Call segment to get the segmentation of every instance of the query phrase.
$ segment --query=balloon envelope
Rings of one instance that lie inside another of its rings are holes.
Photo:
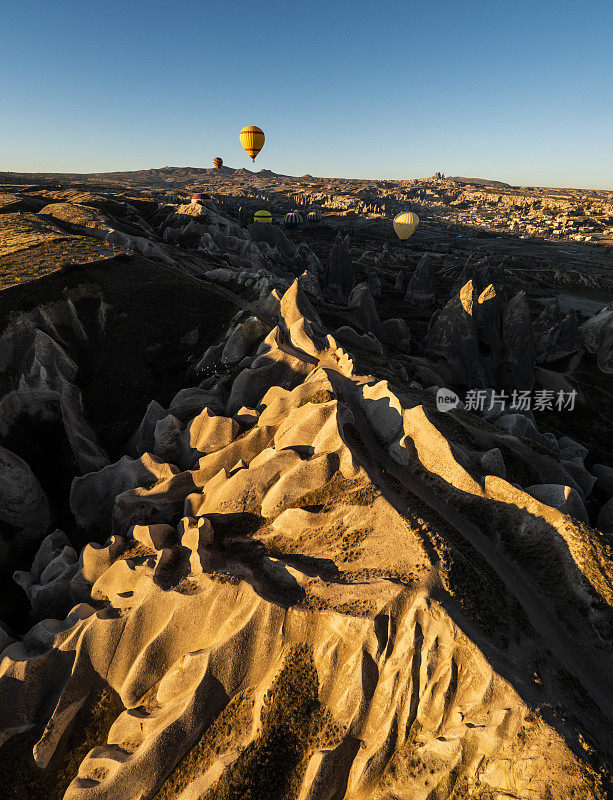
[[[197,193],[192,195],[191,202],[196,202],[207,205],[209,208],[212,204],[212,198],[210,194],[206,193]]]
[[[321,212],[312,211],[307,214],[306,221],[313,227],[314,227],[321,222],[322,218]]]
[[[393,221],[393,227],[398,237],[402,240],[408,239],[415,231],[419,223],[419,219],[415,213],[411,212],[402,212],[395,217]]]
[[[219,170],[223,164],[223,159],[219,157],[215,157],[213,161],[215,168]]]
[[[241,144],[253,161],[254,161],[264,145],[265,139],[264,132],[257,126],[246,126],[240,131],[239,138]]]
[[[270,212],[265,210],[260,210],[254,213],[254,222],[265,223],[272,223],[272,216]]]
[[[286,214],[284,218],[284,227],[290,230],[294,230],[299,228],[303,222],[302,216],[296,212],[291,212]]]

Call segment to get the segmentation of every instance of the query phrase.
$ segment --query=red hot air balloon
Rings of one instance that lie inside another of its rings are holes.
[[[192,195],[191,202],[195,202],[204,203],[212,200],[211,194],[205,193],[196,193]]]

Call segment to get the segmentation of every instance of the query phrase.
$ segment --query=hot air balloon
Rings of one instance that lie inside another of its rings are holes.
[[[214,167],[218,170],[220,170],[223,164],[223,159],[219,157],[217,157],[213,159],[213,161]]]
[[[254,222],[263,223],[272,223],[272,216],[270,212],[266,210],[260,210],[254,213]]]
[[[246,126],[241,131],[239,135],[240,143],[254,162],[258,154],[264,146],[265,138],[264,132],[258,126]]]
[[[216,208],[211,195],[207,193],[196,193],[192,195],[191,201],[192,203],[196,202],[209,208],[217,209]]]
[[[289,230],[296,230],[300,228],[303,222],[302,216],[297,212],[291,212],[286,214],[284,218],[284,227]]]
[[[307,215],[306,219],[312,228],[316,227],[322,220],[322,216],[320,212],[314,211],[310,211]]]
[[[402,212],[395,217],[393,221],[393,227],[398,237],[402,240],[408,239],[415,231],[419,223],[419,219],[415,213],[411,212]]]

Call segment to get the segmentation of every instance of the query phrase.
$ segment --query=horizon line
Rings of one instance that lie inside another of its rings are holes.
[[[138,169],[119,169],[90,172],[52,172],[38,171],[34,172],[6,170],[0,169],[0,175],[47,177],[89,177],[135,173],[166,169],[183,169],[202,170],[215,174],[219,172],[215,167],[181,166],[164,165],[159,167],[146,167]],[[299,179],[308,177],[317,180],[336,180],[369,181],[375,182],[390,181],[399,183],[414,180],[420,181],[431,179],[435,175],[404,177],[380,177],[376,178],[340,175],[336,176],[319,176],[308,173],[301,175],[291,175],[284,173],[277,173],[269,168],[263,168],[259,170],[251,170],[246,167],[231,167],[225,164],[221,167],[235,172],[243,171],[256,176],[262,172],[267,172],[279,177]],[[495,178],[486,178],[475,176],[448,175],[444,174],[443,180],[481,181],[504,184],[504,188],[521,189],[553,189],[613,193],[613,188],[559,185],[531,184],[514,184]]]

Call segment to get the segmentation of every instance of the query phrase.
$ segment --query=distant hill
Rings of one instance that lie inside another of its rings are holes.
[[[132,171],[118,171],[98,173],[93,173],[91,177],[136,179],[140,178],[147,179],[182,178],[188,178],[192,176],[204,176],[219,173],[214,167],[206,168],[186,166],[184,167],[176,167],[167,166],[160,168],[155,168]],[[227,167],[221,167],[226,174],[235,172],[237,171]]]
[[[154,180],[183,179],[210,177],[248,177],[255,176],[265,178],[292,177],[273,172],[268,169],[263,169],[256,172],[245,168],[236,169],[223,165],[221,169],[194,167],[189,166],[181,167],[168,166],[134,171],[117,171],[91,174],[90,177],[108,178],[130,180],[143,180],[150,181]]]
[[[285,178],[291,178],[291,176],[274,172],[268,169],[253,171],[243,167],[236,169],[224,165],[221,169],[184,166],[171,166],[133,171],[96,173],[88,177],[95,177],[108,179],[145,182],[146,183],[161,181],[185,180],[195,180],[207,177],[240,178],[254,177],[266,179]],[[512,188],[509,184],[495,180],[457,176],[447,177],[458,184],[507,188]],[[313,176],[307,174],[295,180],[309,179],[314,180]]]
[[[513,188],[510,184],[494,180],[479,178],[472,178],[457,176],[447,176],[447,179],[458,183],[506,188]]]

